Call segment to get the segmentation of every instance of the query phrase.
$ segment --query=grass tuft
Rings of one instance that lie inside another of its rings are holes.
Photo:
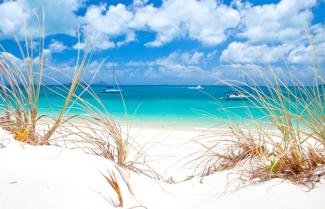
[[[39,114],[38,104],[42,85],[44,68],[44,32],[42,29],[40,33],[39,46],[38,52],[33,52],[33,41],[30,37],[30,44],[27,40],[25,43],[25,50],[24,52],[20,42],[16,41],[21,51],[22,61],[21,61],[7,53],[1,46],[0,63],[0,79],[2,84],[0,89],[1,91],[0,99],[3,107],[1,113],[0,126],[13,134],[16,140],[24,142],[33,145],[40,145],[49,144],[50,139],[63,122],[65,120],[66,112],[71,101],[75,96],[75,92],[81,77],[85,69],[87,60],[89,59],[88,52],[85,52],[82,60],[79,65],[79,59],[77,62],[75,73],[71,80],[71,84],[65,97],[65,101],[58,116],[54,118],[53,126],[48,126],[47,130],[46,130],[41,133],[37,130],[40,120],[43,116]],[[38,55],[37,57],[33,57],[34,53]]]
[[[208,144],[203,144],[206,150],[197,160],[202,163],[201,165],[202,170],[201,175],[209,175],[217,171],[225,170],[235,168],[239,168],[243,174],[241,179],[247,182],[260,182],[269,180],[275,178],[280,178],[289,181],[294,184],[306,186],[311,189],[325,175],[325,80],[319,68],[314,70],[314,83],[310,86],[306,86],[293,76],[289,77],[290,86],[286,80],[281,78],[280,73],[275,71],[271,66],[266,69],[258,69],[256,74],[260,76],[266,86],[260,86],[252,79],[248,80],[251,85],[240,83],[235,88],[240,91],[249,96],[249,107],[257,109],[263,113],[265,117],[259,119],[253,118],[251,127],[252,131],[235,124],[230,127],[230,137],[226,140],[220,140],[220,136],[211,136],[216,142],[212,146]]]

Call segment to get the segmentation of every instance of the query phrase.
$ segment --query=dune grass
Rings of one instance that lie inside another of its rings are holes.
[[[289,77],[290,84],[281,78],[281,74],[268,65],[266,69],[256,69],[256,73],[263,81],[265,86],[260,86],[252,79],[249,80],[250,85],[241,82],[236,86],[232,86],[237,90],[249,96],[249,102],[253,107],[258,109],[264,113],[265,118],[257,119],[252,118],[250,128],[244,128],[237,124],[231,123],[229,130],[228,137],[212,135],[204,136],[204,138],[215,139],[215,144],[204,144],[204,142],[199,143],[206,149],[197,159],[199,166],[195,168],[200,170],[200,175],[204,176],[219,171],[231,169],[235,168],[240,170],[242,181],[249,183],[254,183],[269,180],[275,178],[280,178],[291,182],[298,185],[303,185],[312,189],[325,173],[325,92],[325,80],[323,75],[316,65],[313,73],[314,77],[313,85],[306,86],[293,76]]]
[[[273,178],[280,178],[291,181],[296,184],[305,185],[312,188],[314,185],[324,173],[325,163],[325,157],[324,136],[323,132],[325,124],[324,115],[325,117],[324,104],[324,89],[320,89],[317,81],[312,87],[298,86],[290,87],[283,82],[275,75],[273,79],[277,82],[275,87],[268,87],[268,94],[262,93],[260,89],[250,88],[253,93],[251,96],[255,103],[265,111],[269,117],[267,122],[270,127],[275,130],[273,136],[264,139],[268,148],[267,154],[257,158],[258,162],[256,167],[252,169],[249,176],[249,180],[254,181],[264,181]]]
[[[123,136],[119,124],[115,122],[95,92],[90,89],[91,83],[85,85],[81,78],[89,63],[91,56],[90,50],[85,50],[81,59],[79,50],[74,71],[73,78],[66,76],[65,72],[60,72],[61,75],[71,79],[71,84],[67,87],[62,84],[54,78],[48,78],[64,88],[63,92],[57,92],[52,89],[49,90],[65,98],[58,116],[53,117],[39,114],[38,103],[41,89],[47,87],[42,84],[44,73],[44,59],[45,55],[44,44],[44,27],[40,27],[40,37],[37,41],[39,48],[35,50],[32,38],[25,40],[24,47],[17,39],[17,44],[21,52],[22,60],[17,59],[1,48],[0,65],[1,92],[0,96],[2,107],[0,122],[1,127],[11,132],[16,140],[35,145],[40,145],[49,144],[49,140],[60,127],[71,134],[81,136],[83,140],[87,139],[87,143],[91,144],[93,153],[100,155],[115,162],[119,165],[126,166],[126,161],[129,143],[128,145],[127,133]],[[98,103],[101,108],[97,108],[92,104],[86,101],[82,95],[86,93],[90,94]],[[68,117],[66,113],[73,107],[82,109],[83,115],[74,115]],[[75,134],[62,127],[63,122],[70,125],[74,128]],[[48,118],[52,119],[51,124],[43,125],[39,120],[43,118]],[[73,119],[78,118],[78,122],[69,122],[69,118]],[[82,90],[80,94],[76,94],[77,88]],[[88,128],[86,131],[80,127]],[[60,139],[65,137],[61,134]],[[37,127],[42,125],[44,127]]]
[[[2,107],[0,111],[0,127],[12,133],[16,140],[25,143],[32,145],[53,145],[65,146],[69,143],[77,144],[76,148],[84,150],[88,153],[94,154],[105,158],[115,163],[119,178],[116,177],[116,172],[112,171],[102,175],[110,186],[116,193],[118,201],[113,201],[114,206],[123,207],[124,205],[122,190],[121,182],[125,184],[127,189],[132,196],[134,195],[128,180],[128,176],[124,173],[130,170],[140,173],[144,173],[148,176],[156,178],[137,166],[144,163],[138,161],[141,157],[143,153],[136,144],[131,144],[129,138],[128,125],[123,133],[121,126],[113,119],[108,110],[99,97],[91,88],[92,80],[88,84],[82,80],[82,75],[87,68],[91,58],[92,50],[84,50],[81,61],[79,50],[73,77],[67,76],[65,72],[60,72],[60,75],[71,79],[71,83],[68,87],[62,84],[54,78],[48,77],[46,78],[56,82],[61,87],[58,91],[43,85],[44,71],[44,59],[45,55],[44,44],[44,31],[41,31],[41,35],[38,41],[39,47],[37,51],[33,48],[33,41],[30,37],[30,42],[25,41],[25,49],[18,40],[17,43],[21,51],[22,60],[14,57],[1,48],[0,57],[0,77],[1,87],[0,102]],[[58,115],[52,116],[46,114],[40,115],[38,104],[41,91],[44,87],[50,91],[64,98],[64,102]],[[82,113],[72,115],[68,114],[71,108],[78,108]],[[86,94],[96,100],[97,104],[93,104],[89,102],[83,96]],[[128,156],[131,148],[135,153],[135,159]],[[51,119],[51,122],[41,120],[44,118]],[[134,208],[146,208],[143,206],[135,206]],[[121,94],[121,98],[124,104],[123,96]],[[63,144],[57,142],[61,140]]]
[[[39,46],[37,52],[34,52],[32,40],[31,38],[29,43],[25,42],[26,47],[24,52],[20,42],[16,42],[21,50],[22,60],[21,61],[5,52],[3,48],[0,59],[0,78],[2,83],[1,88],[1,102],[3,106],[1,121],[0,125],[5,129],[9,131],[14,135],[15,139],[33,145],[39,145],[48,144],[51,137],[57,129],[62,123],[67,109],[73,97],[85,67],[88,57],[86,52],[80,64],[76,66],[75,73],[71,81],[71,84],[65,97],[65,101],[58,116],[54,120],[53,124],[41,135],[37,130],[37,126],[40,118],[45,116],[39,115],[38,104],[42,83],[44,67],[44,32],[42,31],[42,37],[38,40]],[[33,57],[34,53],[38,56]]]
[[[119,124],[115,122],[98,96],[90,87],[91,83],[87,84],[80,79],[88,66],[91,56],[91,50],[86,50],[81,54],[78,50],[78,55],[74,72],[73,77],[68,77],[64,71],[59,74],[67,79],[71,79],[71,84],[67,87],[62,84],[54,78],[46,78],[57,83],[57,85],[62,86],[62,92],[57,92],[52,89],[48,90],[62,96],[65,100],[58,115],[54,117],[39,114],[38,104],[41,88],[48,88],[42,84],[44,73],[44,61],[45,57],[44,42],[44,27],[40,26],[39,39],[35,41],[38,43],[38,49],[34,48],[34,39],[25,37],[24,47],[17,39],[18,48],[20,49],[22,61],[8,53],[1,46],[0,67],[1,92],[0,97],[2,108],[0,120],[0,126],[13,134],[16,140],[35,145],[49,144],[49,140],[59,128],[63,128],[62,123],[70,124],[74,129],[75,133],[71,133],[70,129],[67,134],[76,134],[84,139],[94,147],[93,152],[113,161],[120,165],[125,165],[126,163],[128,145],[127,134],[123,136]],[[90,94],[98,103],[101,108],[96,108],[95,105],[89,103],[82,96],[86,93]],[[67,117],[67,113],[73,106],[82,110],[83,116],[79,114]],[[47,124],[42,127],[38,127],[41,118],[48,118],[52,119],[51,124]],[[78,122],[69,122],[69,118],[73,119],[78,118]],[[77,95],[75,91],[81,88],[81,93]],[[80,127],[88,128],[87,132]],[[61,139],[65,136],[61,134]],[[100,150],[100,155],[97,150]]]
[[[38,41],[40,47],[36,51],[32,46],[32,39],[24,44],[25,48],[17,41],[18,46],[21,50],[22,61],[7,53],[3,47],[0,59],[0,79],[2,83],[0,98],[2,107],[0,115],[0,126],[12,133],[16,140],[33,145],[49,145],[52,138],[64,142],[60,144],[53,142],[57,145],[63,146],[67,143],[71,143],[78,144],[77,148],[84,150],[89,153],[101,156],[116,163],[118,166],[141,173],[144,170],[137,165],[144,165],[139,160],[143,154],[139,146],[129,141],[128,126],[122,131],[120,124],[115,121],[108,111],[109,107],[105,106],[97,94],[91,87],[91,80],[88,84],[82,80],[82,75],[87,68],[91,58],[91,50],[86,50],[82,53],[83,57],[80,60],[80,53],[79,51],[72,79],[64,71],[59,74],[66,79],[71,79],[71,83],[68,87],[62,84],[54,78],[50,78],[44,75],[44,66],[50,68],[44,64],[45,51],[44,50],[44,33],[43,30]],[[50,116],[45,114],[41,115],[39,113],[38,103],[41,91],[43,88],[64,98],[64,102],[58,115]],[[55,82],[60,86],[59,90],[45,86],[41,83],[45,77]],[[79,109],[81,113],[72,115],[68,114],[71,108]],[[89,103],[84,96],[91,97],[96,104]],[[129,156],[131,150],[135,153],[133,158]],[[98,72],[105,60],[104,60],[97,70]],[[120,99],[124,102],[122,94]],[[152,176],[150,173],[145,175]],[[151,174],[155,173],[150,170]],[[45,118],[45,122],[41,120]],[[69,140],[63,141],[68,138]]]

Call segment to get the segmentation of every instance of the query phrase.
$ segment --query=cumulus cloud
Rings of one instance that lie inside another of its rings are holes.
[[[163,0],[159,7],[153,5],[147,0],[134,0],[132,4],[127,6],[123,4],[112,5],[102,4],[89,6],[83,16],[77,16],[75,11],[84,6],[82,0],[55,1],[49,0],[18,0],[0,2],[0,38],[9,38],[13,33],[22,38],[27,30],[34,35],[38,33],[38,27],[35,14],[42,14],[42,8],[44,8],[47,34],[56,34],[60,33],[75,36],[77,27],[81,24],[84,40],[83,46],[87,43],[99,49],[106,49],[125,45],[137,39],[136,31],[147,31],[155,33],[155,39],[144,44],[151,47],[158,47],[177,39],[186,39],[195,40],[206,46],[215,46],[223,42],[230,36],[236,36],[255,43],[291,42],[296,41],[304,32],[304,23],[310,23],[313,16],[311,9],[316,5],[316,0],[283,0],[275,4],[254,5],[237,1],[229,6],[217,0]],[[73,47],[80,49],[80,44]]]
[[[240,1],[235,2],[236,8],[240,11],[241,17],[241,23],[236,36],[242,38],[241,41],[237,41],[231,42],[225,50],[221,53],[220,60],[224,63],[238,63],[245,64],[249,63],[260,64],[270,64],[274,65],[284,63],[291,65],[310,65],[314,62],[314,57],[313,50],[306,35],[305,26],[309,24],[313,18],[312,9],[316,4],[316,0],[305,1],[303,0],[283,0],[275,4],[267,4],[255,6],[249,3],[243,3]],[[314,44],[317,62],[321,64],[325,62],[325,26],[322,24],[315,24],[308,28]]]
[[[24,25],[31,14],[29,12],[26,8],[26,6],[25,2],[19,1],[6,1],[0,4],[0,12],[1,16],[0,21],[0,36],[3,37],[12,37],[13,33],[23,34],[23,31]]]
[[[79,19],[74,12],[76,10],[81,6],[81,1],[79,0],[51,1],[53,0],[18,0],[14,1],[5,1],[0,4],[0,12],[1,16],[0,21],[0,38],[12,38],[14,34],[19,38],[23,38],[26,34],[35,36],[39,35],[39,25],[37,21],[37,16],[41,17],[44,9],[45,19],[45,28],[46,34],[54,34],[61,33],[65,34],[74,35],[77,25],[78,27]]]
[[[201,74],[203,70],[202,70],[200,66],[194,65],[198,63],[193,63],[191,59],[192,58],[198,55],[195,55],[195,53],[191,55],[187,53],[180,54],[176,52],[174,52],[165,57],[158,59],[152,63],[150,64],[157,66],[158,70],[157,72],[161,75],[166,76],[186,77]],[[201,59],[203,58],[198,58]]]
[[[230,43],[226,49],[221,53],[220,60],[225,63],[237,63],[274,64],[285,63],[297,65],[312,65],[316,60],[317,64],[325,64],[325,25],[321,24],[318,24],[311,27],[310,32],[311,38],[312,36],[313,45],[311,45],[310,41],[306,35],[302,35],[302,36],[296,39],[296,41],[288,43],[271,43],[265,44],[250,42],[234,42]]]
[[[209,69],[203,68],[202,64],[210,61],[210,55],[202,52],[196,51],[192,52],[173,52],[165,56],[152,61],[131,61],[125,64],[125,68],[130,69],[144,69],[144,75],[150,78],[163,77],[189,78],[194,80],[198,79],[207,78],[210,72]]]
[[[125,5],[121,4],[117,4],[116,6],[109,6],[108,10],[106,10],[106,6],[107,5],[103,4],[99,6],[92,6],[88,8],[84,18],[86,24],[84,28],[84,32],[86,37],[86,41],[91,44],[91,45],[100,49],[104,49],[111,48],[115,47],[115,43],[111,39],[117,36],[126,35],[126,40],[119,45],[122,45],[135,39],[133,32],[129,29],[128,24],[133,18],[133,14],[127,9]]]
[[[46,84],[56,84],[67,83],[71,82],[72,77],[74,73],[74,66],[70,64],[72,63],[67,62],[63,63],[55,63],[51,60],[51,56],[46,51],[45,56],[46,56],[44,65],[43,78],[43,82]],[[33,66],[34,69],[38,69],[39,65],[38,66],[39,57],[36,57],[32,60],[29,59],[31,58],[26,58],[25,60],[14,55],[8,52],[0,52],[0,58],[3,62],[8,64],[8,66],[19,68],[23,75],[27,77],[28,75],[28,66],[26,65],[27,61],[32,61]],[[37,81],[38,77],[37,70],[35,70],[34,73],[34,81]],[[21,82],[20,78],[16,81]],[[12,65],[12,63],[15,63],[15,66]]]
[[[216,79],[212,76],[217,72],[211,72],[209,68],[204,68],[201,64],[194,61],[199,56],[201,61],[204,62],[209,61],[208,54],[197,51],[191,52],[173,52],[165,56],[149,61],[130,61],[126,63],[122,62],[106,63],[101,66],[100,70],[98,70],[99,62],[95,61],[89,64],[85,77],[86,82],[90,80],[96,71],[96,76],[93,80],[94,83],[109,84],[113,82],[112,66],[116,67],[116,71],[117,79],[123,84],[159,84],[163,83],[168,84],[182,84],[187,83],[192,84],[215,83]]]
[[[283,62],[283,58],[287,57],[289,53],[294,47],[294,45],[288,44],[284,44],[276,46],[269,46],[265,44],[259,45],[252,45],[248,43],[237,42],[233,42],[228,45],[228,48],[223,51],[220,58],[222,62],[239,63],[267,63],[269,64],[278,62],[282,60]]]
[[[67,49],[68,47],[63,44],[65,43],[56,40],[52,40],[50,44],[49,45],[48,49],[52,52],[61,52]]]
[[[297,41],[304,33],[304,25],[310,23],[313,16],[311,9],[316,5],[316,0],[305,1],[303,0],[283,0],[276,4],[253,5],[249,3],[244,3],[236,0],[230,7],[215,0],[179,0],[175,1],[169,0],[163,0],[161,6],[157,7],[143,0],[137,0],[127,7],[122,4],[107,7],[105,4],[88,8],[84,20],[86,27],[85,33],[89,42],[102,49],[110,48],[124,45],[137,39],[134,31],[149,31],[155,33],[155,39],[145,44],[147,46],[154,47],[158,47],[177,39],[187,39],[196,40],[206,46],[216,46],[227,39],[231,35],[246,39],[250,42],[257,43],[284,43]],[[124,36],[124,40],[114,43],[113,38]]]
[[[305,66],[311,66],[316,63],[319,64],[325,64],[325,42],[318,44],[313,48],[308,44],[301,43],[296,45],[291,44],[269,45],[264,44],[260,45],[252,45],[248,43],[234,42],[229,44],[228,48],[223,51],[220,57],[220,61],[225,64],[239,64],[243,65],[251,63],[252,64],[270,64],[274,65],[285,64],[289,64],[291,67],[295,65],[300,67]],[[316,57],[314,53],[315,48]]]
[[[76,50],[82,50],[86,47],[85,43],[81,43],[79,42],[75,44],[75,46],[74,44],[72,48]]]
[[[146,83],[151,84],[164,82],[169,84],[188,83],[202,84],[207,82],[212,83],[217,80],[213,77],[214,72],[211,72],[209,68],[202,67],[201,62],[209,61],[208,54],[197,51],[192,52],[173,52],[165,56],[149,61],[131,61],[127,63],[111,62],[101,62],[104,60],[93,60],[88,64],[83,76],[83,81],[99,84],[113,83],[112,65],[116,67],[116,73],[117,77],[123,84]],[[53,58],[49,47],[45,53],[44,68],[44,82],[48,84],[69,83],[75,70],[75,64],[74,60],[68,60],[58,63]],[[0,58],[5,56],[7,58],[15,62],[20,64],[22,69],[27,73],[25,64],[24,66],[24,61],[7,52],[0,53]],[[37,56],[33,61],[37,69],[38,58]],[[200,64],[197,60],[201,60]],[[56,44],[56,41],[51,42]]]
[[[257,5],[238,0],[228,6],[217,0],[163,0],[161,6],[155,6],[147,0],[134,0],[131,5],[118,4],[114,5],[102,4],[84,7],[85,13],[78,17],[75,11],[84,6],[82,0],[53,1],[49,0],[23,0],[9,1],[5,0],[0,3],[0,39],[9,38],[14,34],[22,38],[26,32],[36,36],[39,30],[35,14],[40,14],[43,7],[45,12],[45,23],[47,35],[52,34],[67,34],[74,37],[79,23],[82,29],[81,42],[74,45],[73,49],[83,49],[87,44],[101,50],[117,47],[121,47],[137,40],[138,30],[154,33],[154,39],[143,44],[149,47],[159,47],[178,39],[194,40],[200,42],[203,46],[214,47],[226,40],[231,40],[229,44],[220,56],[221,66],[216,68],[213,72],[206,68],[205,64],[212,61],[216,55],[219,48],[209,53],[204,53],[200,51],[176,52],[171,53],[167,56],[158,58],[153,61],[136,61],[121,65],[125,69],[129,69],[129,77],[136,77],[140,75],[148,77],[160,77],[193,78],[198,75],[207,77],[211,75],[227,77],[225,63],[235,63],[241,66],[247,66],[251,63],[258,65],[268,63],[274,65],[285,62],[292,66],[297,65],[305,65],[313,63],[312,49],[305,35],[305,23],[311,24],[313,16],[312,8],[317,4],[316,0],[282,0],[277,3]],[[318,61],[325,64],[325,24],[310,25],[310,32],[313,37]],[[51,59],[51,52],[62,52],[69,48],[62,42],[53,39],[45,51]],[[236,71],[231,71],[235,77]]]
[[[48,47],[43,49],[44,58],[46,62],[52,63],[52,58],[53,53],[60,53],[69,48],[63,43],[63,42],[52,39],[50,45],[49,43]],[[35,60],[33,61],[38,62],[39,57],[37,57],[33,59]],[[38,51],[38,48],[35,47],[35,50]],[[38,45],[38,43],[34,44],[37,45]]]
[[[128,32],[126,35],[124,40],[117,42],[117,46],[120,47],[126,45],[131,42],[136,40],[136,36],[134,32]]]
[[[103,49],[116,46],[112,38],[119,36],[125,36],[125,40],[119,43],[121,45],[136,40],[134,32],[139,30],[144,31],[151,31],[156,33],[156,39],[145,44],[148,46],[155,47],[161,46],[175,39],[182,38],[187,38],[196,40],[207,46],[214,46],[225,40],[227,36],[227,30],[234,28],[238,25],[240,19],[239,14],[235,9],[219,3],[214,0],[204,0],[200,1],[194,0],[181,0],[175,1],[165,0],[160,7],[155,7],[145,1],[135,1],[133,5],[128,8],[122,4],[113,5],[108,7],[104,4],[99,6],[92,6],[88,8],[84,19],[86,26],[85,31],[88,41]]]
[[[133,20],[130,25],[135,28],[142,28],[157,32],[156,39],[153,41],[146,44],[149,46],[160,46],[176,38],[185,37],[196,40],[206,45],[210,45],[214,46],[220,43],[226,39],[226,30],[236,27],[240,20],[238,12],[232,8],[219,3],[213,0],[205,0],[201,1],[191,0],[181,0],[175,1],[165,0],[160,8],[156,8],[151,5],[138,9]]]
[[[307,64],[311,65],[315,63],[313,62],[317,62],[317,64],[320,64],[325,63],[325,42],[324,42],[314,46],[314,50],[311,45],[301,45],[294,48],[290,53],[287,58],[288,62],[294,64]],[[315,54],[313,53],[316,53],[316,57]]]
[[[313,16],[311,9],[316,4],[316,0],[283,0],[276,4],[269,4],[254,6],[250,5],[246,6],[241,9],[241,18],[242,30],[239,34],[240,37],[246,38],[250,41],[255,42],[290,42],[300,37],[304,32],[304,25],[309,23]]]

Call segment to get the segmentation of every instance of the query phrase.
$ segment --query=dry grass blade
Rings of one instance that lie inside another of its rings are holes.
[[[113,189],[116,193],[118,198],[118,203],[116,205],[119,207],[123,207],[123,198],[120,186],[118,182],[114,172],[112,171],[111,171],[106,175],[102,174],[102,175]]]

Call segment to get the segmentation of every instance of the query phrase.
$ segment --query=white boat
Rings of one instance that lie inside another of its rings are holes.
[[[225,93],[224,99],[227,100],[249,100],[250,98],[250,96],[246,94],[245,94],[237,89],[238,90],[234,89],[236,90],[231,91],[226,94]],[[246,85],[249,86],[249,83],[246,75],[244,75],[244,76],[246,80]]]
[[[123,91],[122,89],[118,89],[115,88],[111,89],[106,89],[102,92],[107,93],[119,93]]]
[[[204,88],[200,85],[196,86],[187,87],[189,88],[187,89],[198,90],[203,90]]]
[[[228,100],[247,100],[251,97],[249,96],[244,94],[238,91],[234,91],[234,92],[229,93],[225,95],[225,99]]]
[[[113,73],[114,85],[112,86],[105,87],[107,88],[102,91],[104,93],[121,93],[123,90],[120,88],[116,79],[115,70],[114,65],[113,68]]]

